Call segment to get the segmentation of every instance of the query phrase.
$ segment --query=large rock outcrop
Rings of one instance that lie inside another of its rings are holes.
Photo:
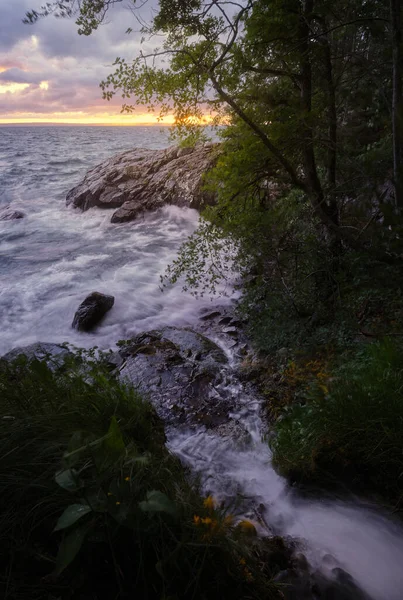
[[[105,208],[117,208],[110,221],[117,223],[134,220],[138,215],[150,210],[155,210],[166,204],[171,204],[199,209],[204,205],[212,204],[215,200],[213,194],[202,189],[203,176],[213,165],[217,159],[219,145],[210,143],[187,148],[173,147],[161,150],[135,149],[116,155],[88,171],[83,181],[67,194],[66,203],[85,211],[94,206]]]
[[[119,377],[133,384],[149,396],[159,415],[165,422],[173,424],[184,423],[192,424],[199,423],[209,427],[217,427],[227,422],[229,414],[233,408],[232,399],[223,385],[225,368],[227,361],[225,354],[217,345],[204,336],[192,330],[172,327],[166,327],[162,329],[143,333],[126,342],[119,353],[124,362],[119,369]]]

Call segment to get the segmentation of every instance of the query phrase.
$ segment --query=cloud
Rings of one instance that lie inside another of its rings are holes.
[[[125,31],[130,25],[135,30],[139,28],[134,17],[124,7],[125,2],[117,5],[110,15],[110,22],[103,25],[89,37],[78,35],[74,20],[48,17],[31,26],[22,24],[22,20],[27,10],[38,8],[44,0],[0,0],[0,86],[3,92],[0,96],[0,118],[12,119],[14,115],[30,114],[37,115],[74,112],[86,114],[110,113],[118,116],[122,100],[117,96],[110,103],[103,100],[99,84],[113,69],[112,63],[117,56],[123,56],[129,59],[138,53],[140,46],[140,34],[125,35]],[[146,7],[149,15],[157,0],[150,0]],[[144,107],[139,107],[139,112],[145,112]]]
[[[40,74],[27,72],[17,67],[13,67],[5,70],[0,73],[0,81],[8,83],[27,83],[29,84],[34,83],[38,84],[45,79]]]

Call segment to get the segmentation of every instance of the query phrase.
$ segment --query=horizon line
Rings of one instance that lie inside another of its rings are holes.
[[[77,126],[82,127],[140,127],[144,126],[163,127],[171,127],[174,125],[171,123],[158,123],[152,122],[119,124],[121,123],[80,123],[58,122],[34,122],[20,122],[16,122],[8,123],[0,123],[0,127],[12,127],[35,126],[39,127],[42,126],[50,126],[54,127],[61,126],[73,127]]]

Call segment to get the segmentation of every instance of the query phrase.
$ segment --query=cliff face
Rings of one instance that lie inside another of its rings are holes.
[[[203,176],[216,162],[219,151],[219,144],[205,144],[190,148],[181,148],[173,147],[161,150],[135,149],[114,156],[88,171],[83,181],[67,194],[66,203],[85,211],[94,206],[117,209],[112,216],[111,221],[117,223],[134,220],[138,215],[146,211],[155,210],[166,204],[170,204],[199,209],[204,205],[213,204],[215,200],[214,195],[203,190]]]

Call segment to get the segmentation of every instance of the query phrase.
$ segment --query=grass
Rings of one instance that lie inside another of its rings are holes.
[[[323,374],[310,385],[303,401],[289,408],[275,426],[276,434],[271,443],[274,455],[274,463],[281,473],[295,479],[321,480],[326,472],[345,478],[367,488],[378,491],[385,497],[401,505],[403,498],[403,355],[401,346],[389,340],[372,344],[354,355],[344,358],[340,367],[336,368],[324,378]]]
[[[6,600],[38,600],[56,598],[63,600],[111,600],[115,598],[170,599],[206,599],[215,597],[248,598],[278,598],[278,592],[270,577],[285,566],[287,552],[280,540],[263,544],[249,532],[251,528],[235,524],[227,509],[217,505],[213,498],[202,498],[188,473],[166,449],[163,426],[150,405],[134,390],[119,383],[97,362],[81,363],[73,360],[62,369],[51,371],[44,362],[20,360],[11,365],[2,364],[0,371],[0,595]]]

